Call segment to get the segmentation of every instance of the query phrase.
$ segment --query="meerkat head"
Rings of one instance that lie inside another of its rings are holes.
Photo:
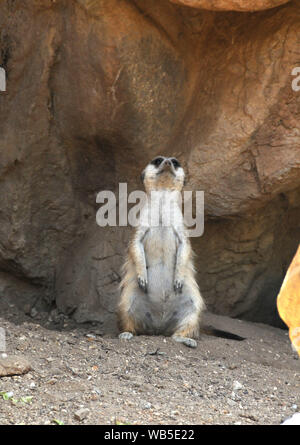
[[[143,172],[141,178],[147,192],[154,190],[159,190],[164,189],[181,191],[184,185],[185,175],[184,171],[179,162],[176,158],[172,157],[168,158],[169,157],[158,156],[151,161],[146,167]]]

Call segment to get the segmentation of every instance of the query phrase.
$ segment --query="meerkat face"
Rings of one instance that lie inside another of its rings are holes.
[[[164,189],[181,191],[184,184],[185,175],[184,171],[179,162],[176,158],[172,157],[169,158],[161,156],[155,158],[147,165],[142,174],[142,180],[144,184],[145,188],[147,192],[154,190]]]

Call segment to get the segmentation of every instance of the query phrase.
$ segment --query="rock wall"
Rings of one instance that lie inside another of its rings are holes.
[[[0,4],[0,64],[7,72],[7,92],[0,92],[0,293],[13,296],[22,305],[28,299],[56,302],[60,310],[73,315],[78,321],[97,320],[108,330],[115,324],[114,314],[121,266],[130,232],[129,228],[101,228],[96,225],[96,195],[101,190],[117,190],[118,182],[128,182],[129,189],[140,188],[140,172],[151,158],[158,154],[175,155],[185,164],[189,179],[187,189],[204,190],[206,215],[204,236],[193,240],[201,290],[209,308],[218,313],[277,324],[276,297],[286,271],[299,243],[300,227],[300,92],[293,92],[291,70],[299,64],[300,22],[300,0],[294,0],[276,8],[255,12],[221,12],[192,8],[167,1],[117,0],[3,0]],[[286,2],[252,1],[249,10],[268,8]],[[234,2],[219,1],[232,9]]]

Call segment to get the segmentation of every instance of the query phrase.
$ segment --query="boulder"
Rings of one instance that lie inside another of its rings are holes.
[[[205,191],[205,228],[203,237],[193,239],[199,284],[209,309],[228,315],[276,324],[280,323],[276,308],[276,297],[289,264],[299,243],[300,227],[300,93],[292,89],[292,69],[299,65],[300,0],[295,0],[277,8],[255,12],[221,12],[190,8],[170,2],[147,1],[61,0],[3,0],[0,4],[0,65],[6,70],[6,92],[0,92],[0,250],[1,290],[15,299],[43,299],[53,303],[79,321],[94,320],[102,322],[107,331],[114,326],[120,271],[131,231],[130,227],[99,227],[96,223],[97,193],[102,190],[117,191],[119,182],[127,182],[129,191],[140,188],[140,173],[150,159],[158,154],[175,155],[182,161],[188,174],[187,189]],[[248,9],[275,6],[282,1],[249,2]],[[213,3],[230,7],[243,2],[220,2]]]
[[[2,377],[18,375],[26,374],[28,372],[32,369],[30,364],[26,358],[21,356],[8,356],[2,357],[0,354],[0,378]]]

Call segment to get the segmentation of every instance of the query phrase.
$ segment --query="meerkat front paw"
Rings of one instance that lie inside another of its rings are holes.
[[[138,278],[138,284],[141,289],[146,293],[147,293],[147,287],[148,283],[146,278],[142,276],[139,275]]]
[[[174,288],[175,292],[179,292],[180,293],[182,292],[183,284],[183,279],[177,278],[174,281]]]
[[[124,340],[128,340],[132,339],[133,335],[131,332],[128,332],[126,331],[119,334],[119,339]]]
[[[188,347],[192,348],[196,348],[197,346],[197,341],[192,338],[179,336],[177,335],[173,335],[172,337],[176,342],[181,343]]]

